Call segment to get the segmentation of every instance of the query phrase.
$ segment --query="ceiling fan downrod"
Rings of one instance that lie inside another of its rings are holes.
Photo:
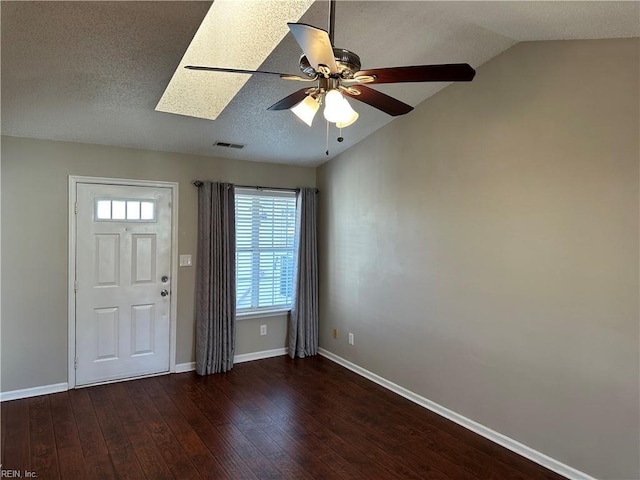
[[[336,0],[330,0],[329,13],[328,28],[328,32],[329,38],[331,45],[334,45],[334,39],[335,17],[335,4]]]

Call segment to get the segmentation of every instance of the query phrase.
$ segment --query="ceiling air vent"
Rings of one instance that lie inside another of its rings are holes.
[[[241,144],[225,142],[220,141],[216,141],[212,146],[221,147],[239,149],[243,149],[245,145]]]

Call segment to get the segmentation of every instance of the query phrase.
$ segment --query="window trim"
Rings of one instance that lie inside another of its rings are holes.
[[[291,311],[291,308],[281,308],[277,309],[267,308],[263,308],[261,309],[243,309],[236,312],[236,320],[248,320],[258,318],[263,318],[274,317],[278,316],[289,315]]]

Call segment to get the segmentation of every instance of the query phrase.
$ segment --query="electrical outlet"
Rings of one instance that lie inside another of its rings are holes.
[[[267,335],[267,325],[260,325],[260,335],[263,336]]]
[[[348,341],[350,345],[354,345],[354,335],[353,333],[349,333],[348,337]]]
[[[337,339],[338,337],[338,329],[334,328],[333,331],[333,339]]]

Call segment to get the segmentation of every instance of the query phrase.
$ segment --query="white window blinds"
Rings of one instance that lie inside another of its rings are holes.
[[[293,259],[296,201],[295,192],[258,190],[236,188],[235,202],[236,222],[236,306],[239,313],[257,310],[287,309],[291,307],[293,288]]]

